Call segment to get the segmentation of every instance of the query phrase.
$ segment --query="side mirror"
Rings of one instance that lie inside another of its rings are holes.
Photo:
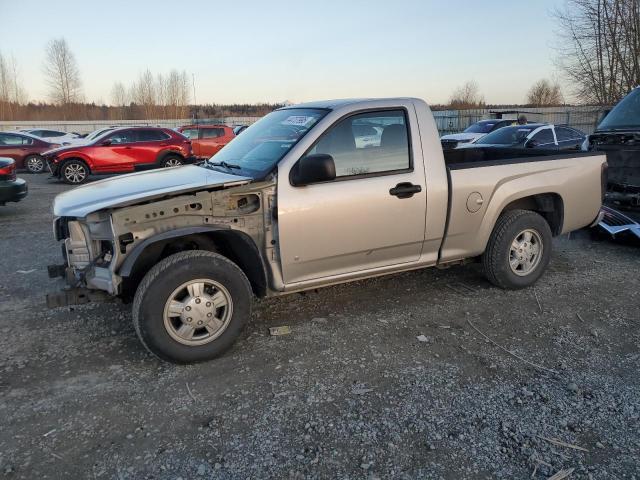
[[[528,148],[535,148],[538,144],[539,143],[535,140],[532,139],[527,142],[526,141],[525,147]]]
[[[112,141],[109,139],[107,139],[103,141],[99,144],[102,146],[108,146],[112,144]]]
[[[336,177],[335,164],[332,156],[327,154],[313,154],[301,158],[294,166],[291,171],[290,178],[292,185],[297,186],[302,186],[314,183],[333,181]]]

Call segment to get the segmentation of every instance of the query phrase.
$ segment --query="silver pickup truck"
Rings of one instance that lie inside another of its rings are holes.
[[[602,153],[559,154],[535,149],[512,150],[494,147],[443,151],[432,114],[424,101],[412,98],[318,101],[275,110],[245,131],[210,160],[198,166],[186,166],[134,174],[91,183],[59,195],[54,202],[54,237],[63,243],[64,265],[50,266],[49,275],[66,277],[67,289],[47,297],[50,307],[97,298],[97,293],[133,300],[133,323],[142,342],[152,353],[167,361],[186,363],[212,359],[231,346],[250,317],[252,297],[273,296],[407,270],[480,260],[489,281],[502,288],[515,289],[532,285],[543,273],[550,259],[553,237],[597,222],[606,183],[606,159]]]

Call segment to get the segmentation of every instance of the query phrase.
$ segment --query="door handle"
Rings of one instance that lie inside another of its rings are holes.
[[[126,149],[132,149],[132,147],[128,146],[123,147]]]
[[[401,199],[413,197],[412,196],[416,193],[423,191],[420,185],[415,185],[409,182],[403,182],[398,184],[393,188],[389,189],[389,195],[396,196]]]

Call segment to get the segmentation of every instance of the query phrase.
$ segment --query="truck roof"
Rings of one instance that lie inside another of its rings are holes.
[[[422,101],[421,99],[406,97],[393,97],[389,98],[363,98],[341,99],[337,99],[302,103],[281,108],[280,110],[302,108],[309,108],[328,109],[332,110],[349,105],[360,104],[366,104],[372,102],[386,101],[401,100]]]

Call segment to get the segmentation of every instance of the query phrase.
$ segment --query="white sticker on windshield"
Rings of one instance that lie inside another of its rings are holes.
[[[298,115],[299,116],[290,116],[281,123],[284,125],[289,125],[304,126],[311,122],[315,120],[315,117]]]

